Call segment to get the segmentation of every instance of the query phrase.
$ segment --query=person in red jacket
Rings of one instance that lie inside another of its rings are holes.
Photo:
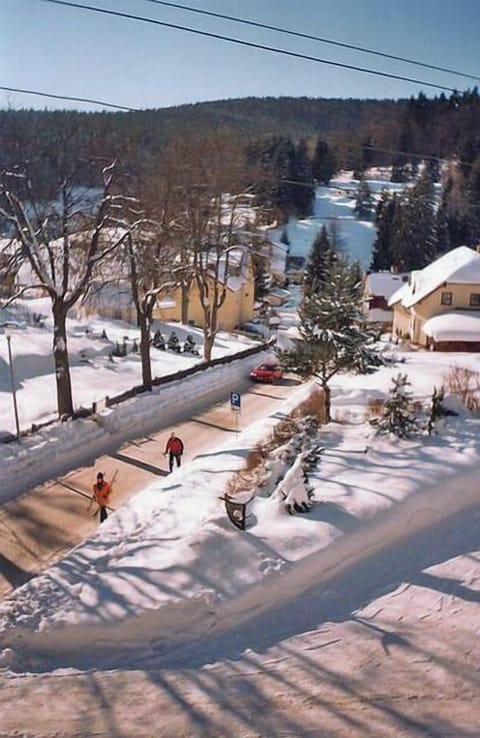
[[[182,440],[176,436],[175,432],[172,432],[168,440],[166,445],[164,454],[166,457],[167,453],[169,457],[169,471],[172,472],[173,470],[174,462],[176,462],[177,467],[181,467],[181,458],[183,454],[184,450],[184,446]]]
[[[105,481],[103,472],[99,472],[96,478],[96,482],[93,486],[93,492],[92,499],[97,503],[100,514],[100,524],[108,517],[107,510],[110,502],[111,486],[108,482]]]

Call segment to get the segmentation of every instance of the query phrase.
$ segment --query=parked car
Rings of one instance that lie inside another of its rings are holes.
[[[254,368],[250,373],[250,377],[255,381],[267,382],[274,383],[282,379],[283,375],[283,371],[277,363],[273,362],[265,362]]]

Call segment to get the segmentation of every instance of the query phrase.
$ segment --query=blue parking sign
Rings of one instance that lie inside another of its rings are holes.
[[[239,392],[231,392],[230,397],[231,406],[232,410],[235,410],[240,411],[241,407],[241,396]]]

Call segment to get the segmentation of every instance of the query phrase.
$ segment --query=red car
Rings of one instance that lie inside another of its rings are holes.
[[[269,382],[274,383],[282,379],[283,375],[283,371],[277,363],[271,362],[264,362],[250,372],[250,377],[255,381]]]

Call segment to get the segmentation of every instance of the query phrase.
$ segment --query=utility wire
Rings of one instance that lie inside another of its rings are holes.
[[[68,2],[64,0],[40,0],[46,3],[89,11],[101,14],[123,18],[183,31],[198,35],[216,39],[243,46],[248,47],[327,65],[343,68],[387,78],[404,81],[432,88],[453,92],[457,92],[456,88],[424,81],[396,74],[389,73],[325,59],[280,48],[252,42],[185,26],[127,13],[100,8],[80,3]]]
[[[194,8],[165,0],[144,0],[153,4],[183,10],[189,12],[235,22],[241,24],[264,29],[303,39],[311,40],[347,49],[378,56],[437,71],[444,72],[477,81],[480,81],[480,77],[449,68],[447,68],[408,58],[399,56],[376,50],[327,38],[304,33],[251,20],[210,11]]]
[[[140,109],[122,105],[119,105],[103,101],[94,99],[79,97],[48,93],[42,91],[16,88],[4,86],[0,86],[0,90],[11,92],[21,93],[56,99],[87,103],[131,112],[134,111],[139,111]]]

